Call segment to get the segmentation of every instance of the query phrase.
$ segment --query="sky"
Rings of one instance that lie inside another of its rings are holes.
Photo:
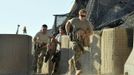
[[[0,34],[16,34],[17,26],[20,25],[18,34],[23,34],[23,30],[24,26],[26,26],[27,32],[27,34],[33,37],[34,37],[37,32],[41,29],[42,24],[46,24],[48,25],[48,29],[51,29],[54,23],[54,16],[52,15],[59,14],[65,14],[69,12],[70,12],[71,9],[74,3],[74,0],[0,0]]]

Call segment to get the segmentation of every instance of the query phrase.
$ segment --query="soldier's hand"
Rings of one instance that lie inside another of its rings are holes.
[[[47,48],[47,45],[43,45],[42,48]]]
[[[50,49],[54,48],[50,45],[47,45],[48,50],[49,49]]]

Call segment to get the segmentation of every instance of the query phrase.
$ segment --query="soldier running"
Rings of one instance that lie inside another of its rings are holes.
[[[75,74],[78,75],[80,75],[82,71],[81,70],[81,64],[79,59],[84,52],[84,47],[87,46],[89,47],[90,45],[90,37],[93,33],[93,31],[92,27],[90,23],[86,18],[87,14],[87,11],[85,9],[81,9],[79,12],[79,17],[77,18],[73,18],[67,21],[66,25],[65,26],[66,31],[69,36],[71,35],[71,39],[74,43],[73,47],[72,48],[74,51],[75,52],[73,57],[69,60],[69,70],[71,73],[71,66],[73,66],[72,64],[73,62],[76,72]]]
[[[46,53],[47,49],[47,45],[49,38],[48,34],[47,33],[47,25],[45,24],[43,25],[42,26],[42,27],[40,31],[36,34],[33,40],[34,40],[34,51],[35,49],[34,56],[34,64],[33,65],[35,74],[37,71],[37,73],[41,73],[42,69],[41,71],[43,63],[43,59]]]

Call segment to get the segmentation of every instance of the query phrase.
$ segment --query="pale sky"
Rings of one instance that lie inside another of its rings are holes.
[[[15,34],[17,29],[18,24],[20,25],[19,32],[19,34],[22,34],[23,32],[23,27],[26,26],[27,30],[27,34],[33,37],[36,33],[37,32],[40,30],[42,24],[46,24],[48,25],[48,29],[51,29],[53,24],[54,24],[54,16],[52,15],[57,14],[64,14],[70,12],[70,10],[72,7],[74,3],[74,0],[0,0],[0,34]]]

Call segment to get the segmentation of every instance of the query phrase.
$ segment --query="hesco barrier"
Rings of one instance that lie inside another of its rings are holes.
[[[108,75],[118,75],[123,74],[124,69],[124,65],[131,51],[131,48],[128,47],[128,36],[127,32],[125,28],[113,28],[109,29],[104,29],[102,34],[101,47],[101,74]]]
[[[30,74],[31,72],[31,64],[32,66],[31,59],[31,55],[32,41],[32,37],[27,35],[23,35],[7,34],[0,34],[0,75],[32,75]]]
[[[129,56],[124,66],[124,75],[134,75],[134,30],[133,32],[133,48],[130,55]],[[131,41],[132,41],[132,40],[131,39]]]

